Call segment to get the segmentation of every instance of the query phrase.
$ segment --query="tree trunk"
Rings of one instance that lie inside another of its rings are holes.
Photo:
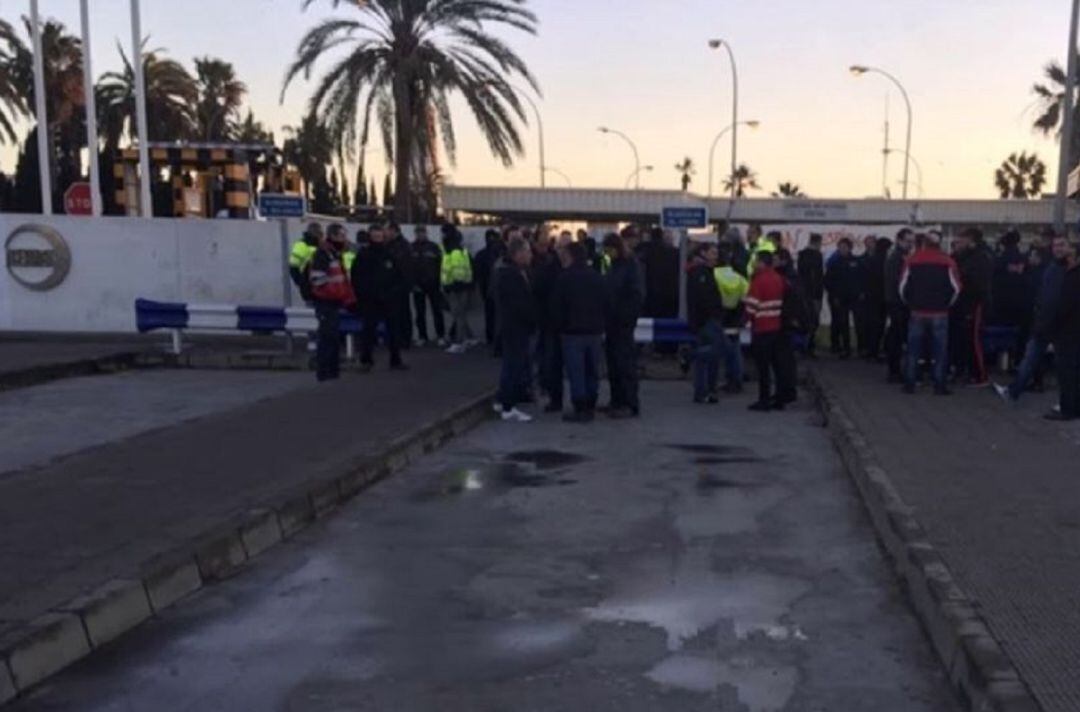
[[[411,188],[413,140],[413,115],[411,98],[408,83],[403,79],[396,79],[393,86],[395,109],[395,182],[394,221],[400,224],[412,223],[413,217],[412,192]]]

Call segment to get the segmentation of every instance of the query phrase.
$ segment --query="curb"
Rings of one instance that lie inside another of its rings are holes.
[[[964,592],[956,582],[944,559],[930,542],[925,531],[897,490],[888,473],[877,461],[867,440],[843,408],[832,390],[810,368],[808,383],[846,470],[854,482],[879,538],[894,566],[895,571],[905,588],[910,602],[943,666],[951,684],[966,707],[973,712],[1041,712],[1041,707],[990,630],[979,610],[979,604]]]
[[[144,356],[137,352],[122,352],[99,358],[41,365],[22,370],[8,372],[0,374],[0,392],[14,390],[39,385],[53,381],[75,377],[115,373],[140,367]]]
[[[201,588],[233,576],[257,556],[292,537],[316,521],[331,515],[346,501],[490,418],[490,393],[389,442],[381,452],[351,462],[343,474],[317,478],[269,508],[253,510],[234,521],[211,530],[184,547],[158,555],[140,566],[138,578],[109,581],[89,594],[83,595],[0,637],[0,706],[117,638]]]

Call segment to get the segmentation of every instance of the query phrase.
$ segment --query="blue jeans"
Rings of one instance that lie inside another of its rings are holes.
[[[726,358],[728,350],[727,338],[720,324],[714,321],[709,321],[698,331],[693,363],[694,379],[694,400],[702,400],[716,393],[719,373],[719,365],[722,358]]]
[[[923,352],[924,343],[927,338],[931,339],[934,363],[933,374],[935,387],[943,390],[946,386],[946,377],[948,365],[948,342],[949,320],[947,315],[935,316],[911,315],[909,326],[907,362],[905,381],[908,386],[915,386],[919,359]]]
[[[1018,400],[1031,382],[1040,366],[1047,349],[1047,342],[1033,335],[1027,342],[1023,357],[1018,367],[1015,378],[1009,387],[1009,395],[1014,400]]]
[[[564,363],[570,385],[571,397],[575,410],[590,410],[595,408],[599,393],[599,364],[602,357],[601,335],[587,335],[565,334],[562,337],[563,357]]]
[[[726,336],[725,370],[725,374],[726,381],[729,387],[742,387],[744,374],[743,357],[741,339],[741,332],[735,334]]]

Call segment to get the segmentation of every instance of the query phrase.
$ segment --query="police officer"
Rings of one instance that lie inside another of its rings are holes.
[[[399,338],[401,330],[398,320],[402,316],[400,306],[403,294],[408,296],[408,283],[404,270],[387,244],[386,227],[380,223],[374,223],[369,227],[368,246],[357,254],[351,274],[363,323],[363,330],[361,342],[361,368],[367,372],[373,367],[373,354],[379,323],[385,324],[386,339],[390,354],[390,369],[395,370],[407,370],[401,358]]]
[[[312,221],[307,227],[301,239],[293,244],[289,257],[289,273],[292,280],[300,292],[302,299],[309,304],[312,300],[308,270],[323,238],[323,230],[321,224]]]
[[[317,353],[317,381],[338,379],[340,364],[340,310],[355,306],[355,298],[348,274],[343,265],[342,254],[347,244],[346,232],[341,224],[332,224],[311,261],[309,271],[310,289],[318,322]]]
[[[413,304],[415,312],[418,341],[421,346],[428,342],[427,305],[431,305],[435,333],[439,346],[445,346],[445,326],[443,312],[443,298],[441,290],[441,275],[443,252],[439,245],[429,239],[425,225],[418,225],[415,229],[415,239],[412,245],[412,259],[414,267],[415,282],[413,292]]]

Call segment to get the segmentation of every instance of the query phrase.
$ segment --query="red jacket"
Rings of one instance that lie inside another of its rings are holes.
[[[907,259],[902,272],[899,287],[900,296],[915,316],[947,316],[951,307],[957,300],[962,288],[960,276],[955,261],[939,249],[922,248]]]
[[[753,277],[745,302],[746,310],[753,334],[765,334],[779,332],[782,327],[782,310],[786,284],[782,276],[770,267],[762,267]]]

